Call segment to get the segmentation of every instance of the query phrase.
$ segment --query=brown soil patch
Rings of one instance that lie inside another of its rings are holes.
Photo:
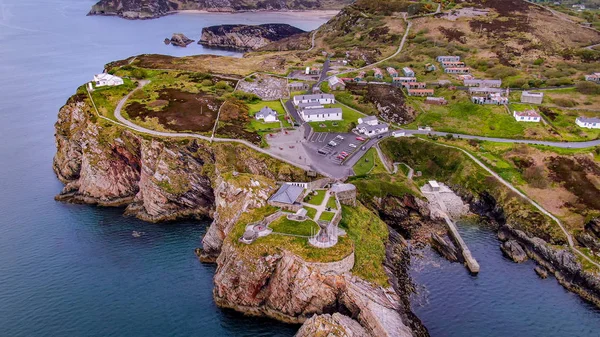
[[[455,28],[450,28],[440,27],[439,30],[446,38],[449,42],[456,41],[461,43],[465,43],[466,38],[466,34],[463,32]]]
[[[167,106],[169,102],[166,100],[159,100],[161,99],[154,101],[147,104],[148,107],[152,107],[154,108]]]
[[[406,124],[412,122],[416,115],[416,111],[405,103],[405,96],[399,88],[386,85],[377,85],[371,84],[366,86],[350,84],[347,87],[353,94],[363,96],[366,101],[374,104],[377,108],[379,117],[385,121],[400,124]]]
[[[183,131],[204,132],[212,130],[217,114],[220,103],[215,97],[207,94],[195,94],[168,88],[159,92],[159,96],[157,101],[152,102],[147,105],[138,102],[134,102],[128,105],[125,109],[130,118],[135,119],[157,118],[160,124],[166,128],[175,131]],[[160,111],[154,111],[148,108],[155,104],[162,104],[166,102]]]
[[[260,135],[246,130],[246,127],[249,121],[249,111],[247,106],[241,100],[231,99],[222,104],[219,125],[216,131],[216,134],[223,137],[240,139],[244,139],[255,144],[260,144],[261,140]]]

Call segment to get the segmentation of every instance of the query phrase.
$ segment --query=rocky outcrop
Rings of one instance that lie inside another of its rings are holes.
[[[202,241],[202,249],[197,252],[202,262],[215,262],[220,253],[223,242],[241,215],[251,209],[258,208],[265,206],[268,198],[272,194],[276,188],[274,181],[267,179],[260,179],[260,176],[247,177],[237,174],[218,178],[216,183],[215,196],[215,200],[216,210],[213,215],[213,221],[206,233]]]
[[[188,38],[188,37],[181,33],[174,33],[169,41],[173,46],[184,47],[184,49],[188,45],[194,42],[194,40]],[[165,39],[165,44],[167,40],[168,39]]]
[[[329,314],[337,312],[343,313],[353,318],[372,336],[413,336],[411,329],[404,321],[400,313],[404,308],[399,298],[393,291],[374,286],[349,274],[323,274],[295,255],[284,250],[279,253],[250,255],[240,253],[233,243],[226,241],[217,260],[218,265],[214,280],[214,296],[216,303],[220,306],[234,309],[250,315],[265,316],[292,323],[303,323],[314,315]]]
[[[449,238],[446,238],[436,233],[431,233],[431,247],[435,250],[442,256],[451,262],[457,262],[461,260],[462,256],[460,252],[457,248],[452,242]]]
[[[528,259],[527,255],[521,246],[517,241],[513,240],[509,240],[501,244],[501,249],[503,253],[515,262],[518,263],[524,262]]]
[[[352,0],[336,0],[324,2],[317,0],[305,0],[301,1],[285,0],[269,0],[265,1],[261,0],[99,0],[91,9],[88,15],[113,15],[128,19],[149,19],[156,18],[180,11],[185,10],[203,10],[211,12],[229,12],[250,11],[273,10],[301,10],[324,9],[338,9],[352,2]]]
[[[550,246],[543,240],[539,238],[527,236],[524,232],[515,229],[509,225],[503,225],[499,231],[499,238],[502,240],[514,240],[518,242],[529,257],[545,268],[548,272],[553,274],[564,287],[578,294],[583,298],[599,306],[600,306],[600,276],[596,273],[584,270],[574,254],[568,249],[557,249]]]
[[[218,198],[223,197],[237,206],[231,193],[236,193],[238,186],[228,192],[221,175],[234,170],[255,175],[261,187],[253,186],[249,180],[247,189],[238,196],[238,211],[263,204],[274,183],[268,179],[289,180],[302,179],[304,172],[257,153],[246,147],[232,144],[212,145],[196,140],[170,140],[154,138],[147,139],[111,123],[100,122],[90,107],[85,94],[79,94],[70,98],[60,110],[55,128],[55,139],[57,151],[53,161],[53,170],[65,186],[56,199],[62,201],[95,204],[103,206],[127,206],[126,213],[147,221],[155,222],[185,218],[197,218],[211,216],[215,208],[214,185],[219,189]],[[228,224],[226,220],[223,225],[215,227],[226,236]],[[224,211],[217,206],[216,220],[219,225]],[[246,158],[242,162],[235,158]]]
[[[536,266],[534,269],[534,270],[539,277],[543,279],[545,279],[548,277],[548,273],[547,269],[542,266]]]
[[[368,337],[372,336],[356,321],[349,317],[338,313],[331,314],[314,315],[304,323],[295,336],[296,337],[311,337],[318,336],[341,337]]]
[[[268,45],[273,42],[288,38],[294,35],[304,33],[304,31],[300,29],[287,24],[263,24],[261,25],[223,25],[207,27],[203,28],[201,37],[198,43],[206,46],[245,50],[255,50]]]

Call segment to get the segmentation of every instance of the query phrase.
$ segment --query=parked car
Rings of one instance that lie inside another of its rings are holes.
[[[357,146],[355,144],[351,143],[348,145],[353,148],[356,148]]]
[[[348,153],[344,151],[342,151],[341,154],[344,155],[348,155]]]
[[[364,138],[360,137],[356,137],[356,140],[361,141],[361,142],[365,140]]]
[[[338,145],[335,141],[331,141],[327,144],[333,147],[337,146]]]

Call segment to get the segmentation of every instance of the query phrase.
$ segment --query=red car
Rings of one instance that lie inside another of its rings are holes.
[[[361,137],[356,137],[356,140],[361,141],[365,141],[365,139]]]
[[[344,151],[339,154],[343,155],[348,155],[348,153]]]

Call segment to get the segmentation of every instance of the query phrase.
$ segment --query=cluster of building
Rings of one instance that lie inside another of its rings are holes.
[[[389,125],[385,123],[380,121],[374,116],[367,116],[358,119],[358,124],[356,128],[359,133],[368,137],[373,137],[385,133],[389,131]]]
[[[299,95],[293,97],[293,103],[302,119],[307,122],[331,121],[342,120],[343,118],[343,113],[341,108],[326,108],[325,105],[335,104],[336,103],[334,95],[330,94],[312,94],[310,95]]]
[[[460,60],[460,56],[438,56],[436,60],[440,63],[442,68],[443,68],[445,73],[452,74],[470,74],[470,68],[466,66],[466,64]]]

